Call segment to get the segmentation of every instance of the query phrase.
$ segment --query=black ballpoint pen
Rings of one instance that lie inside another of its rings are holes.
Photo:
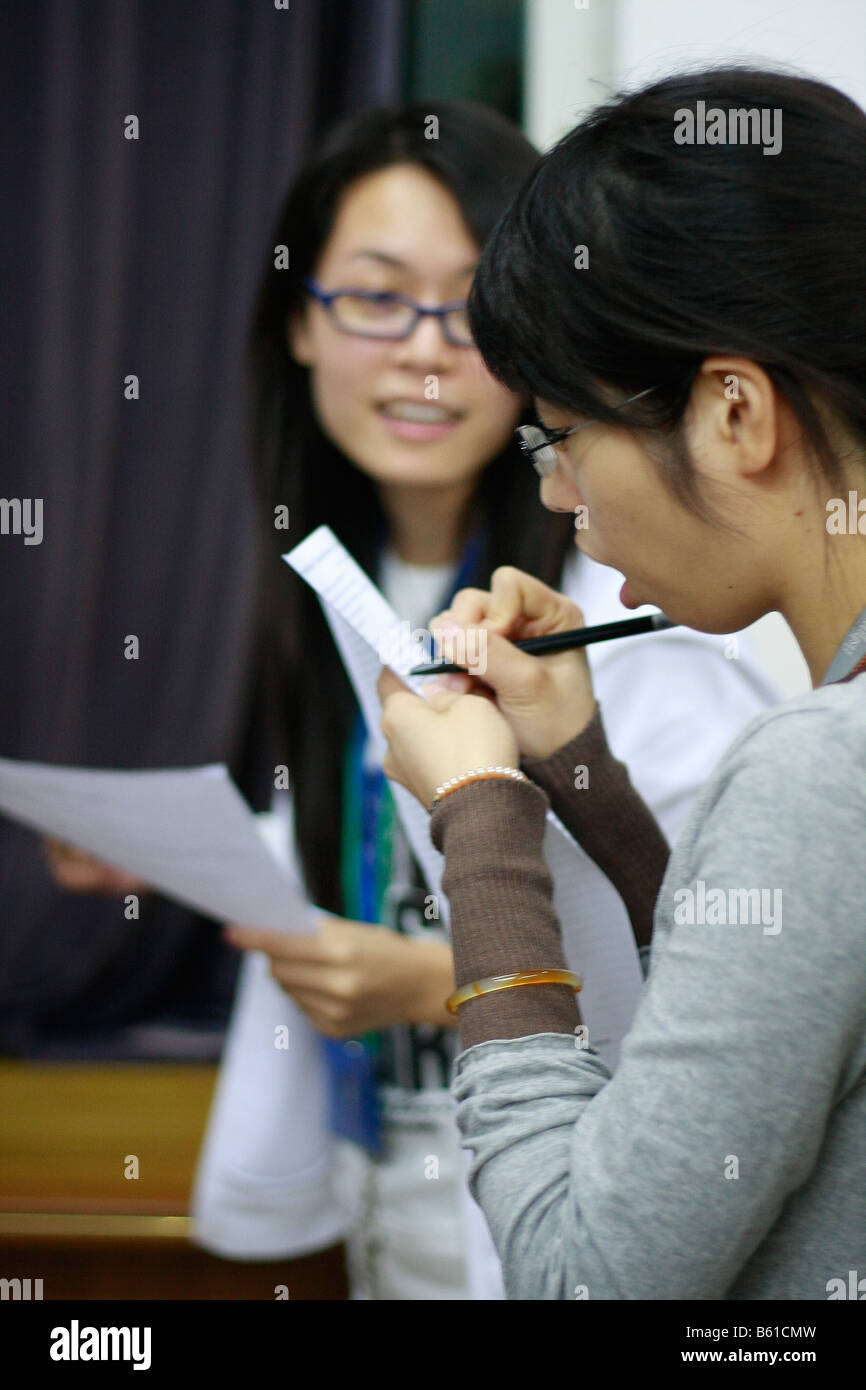
[[[599,625],[570,630],[515,642],[517,649],[532,655],[543,655],[577,648],[603,641],[670,628],[677,625],[660,612],[636,618],[620,620]],[[438,662],[413,668],[408,674],[414,676],[456,673],[466,673],[466,668],[448,662]]]

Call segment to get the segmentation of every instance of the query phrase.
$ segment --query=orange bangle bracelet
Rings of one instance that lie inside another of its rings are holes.
[[[466,985],[454,992],[445,1002],[446,1007],[452,1015],[456,1014],[458,1007],[470,999],[501,990],[528,985],[543,984],[567,984],[578,994],[582,988],[582,978],[577,974],[567,970],[549,969],[547,970],[523,971],[512,974],[481,979]]]

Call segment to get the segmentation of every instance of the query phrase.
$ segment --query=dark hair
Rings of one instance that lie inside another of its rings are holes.
[[[316,596],[278,557],[319,524],[328,524],[365,570],[375,578],[379,547],[387,528],[373,482],[322,433],[311,406],[307,368],[293,362],[286,343],[286,320],[304,301],[303,281],[312,271],[333,227],[341,195],[361,176],[395,164],[410,163],[424,168],[452,194],[480,247],[537,160],[539,154],[508,120],[483,106],[463,101],[437,101],[369,111],[340,124],[325,138],[290,187],[269,240],[248,338],[248,431],[261,511],[262,557],[260,620],[261,653],[273,725],[285,736],[279,759],[288,765],[292,787],[296,838],[308,892],[322,908],[343,912],[339,854],[343,752],[357,706]],[[485,535],[472,583],[487,585],[492,568],[513,562],[556,585],[574,534],[572,518],[546,514],[538,502],[536,477],[512,443],[484,469],[465,519],[464,534],[481,520]],[[291,531],[274,530],[274,507],[288,505]],[[289,269],[276,269],[274,246],[289,247]],[[438,116],[438,138],[427,138],[430,111]]]
[[[473,332],[489,369],[503,383],[573,412],[645,432],[668,487],[698,513],[708,516],[682,436],[683,415],[700,365],[710,354],[733,353],[758,362],[801,421],[819,472],[838,485],[843,473],[815,403],[819,397],[858,440],[866,439],[866,335],[862,326],[866,276],[866,114],[844,94],[815,80],[741,66],[725,66],[671,77],[602,105],[545,156],[487,242],[468,301]],[[782,150],[765,156],[760,145],[675,143],[675,118],[701,100],[708,109],[777,108],[782,112]],[[614,414],[608,386],[632,394],[657,385],[646,399]],[[588,269],[576,269],[575,247],[588,250]]]

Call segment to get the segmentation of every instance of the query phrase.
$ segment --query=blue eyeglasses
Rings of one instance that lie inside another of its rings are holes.
[[[337,329],[352,335],[389,341],[400,341],[410,337],[422,315],[439,318],[446,339],[452,346],[473,347],[465,300],[451,302],[436,308],[423,307],[410,297],[395,293],[346,288],[325,292],[311,277],[304,280],[305,288],[323,305]]]
[[[591,420],[575,426],[549,431],[538,425],[531,425],[519,427],[516,432],[521,449],[532,461],[536,471],[542,477],[550,477],[555,471],[557,464],[557,457],[554,446],[572,434],[599,421]],[[653,386],[623,401],[615,409],[619,410],[659,388]]]

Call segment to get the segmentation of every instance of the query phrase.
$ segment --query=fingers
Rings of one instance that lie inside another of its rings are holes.
[[[94,857],[88,853],[62,841],[46,839],[43,843],[51,874],[58,886],[67,891],[86,893],[138,893],[147,891],[147,885],[137,878]]]
[[[344,1038],[365,1030],[354,1016],[350,1007],[346,1002],[327,993],[312,989],[289,986],[281,980],[276,981],[304,1012],[318,1031],[326,1036],[336,1038]]]
[[[466,690],[462,687],[455,688],[446,683],[451,679],[446,675],[425,683],[423,687],[424,696],[428,704],[437,712],[445,712]],[[472,682],[469,676],[454,676],[454,681],[464,683],[467,689]]]
[[[521,651],[512,639],[488,628],[481,630],[483,660],[474,676],[439,677],[424,690],[434,689],[431,701],[436,701],[433,707],[443,711],[464,693],[523,706],[533,704],[542,693],[550,679],[550,672],[546,666],[547,658],[540,658]],[[444,682],[453,680],[466,682],[465,690],[457,691],[442,689]]]
[[[456,595],[450,607],[431,620],[430,627],[444,658],[457,665],[470,664],[460,660],[460,651],[467,649],[466,641],[454,641],[454,629],[478,626],[488,634],[493,632],[508,636],[514,641],[585,626],[584,614],[576,604],[536,578],[512,566],[502,566],[492,573],[490,591],[466,589]]]
[[[73,881],[91,877],[95,867],[101,870],[104,866],[91,856],[62,841],[47,839],[42,843],[50,867],[58,878],[70,877]]]
[[[103,872],[96,872],[93,864],[57,856],[48,858],[53,879],[59,886],[70,891],[89,891],[104,881]]]
[[[462,694],[470,693],[476,688],[476,680],[467,673],[457,673],[449,672],[435,677],[435,688]],[[424,691],[426,696],[428,689],[426,685]]]
[[[389,667],[385,666],[381,672],[377,684],[378,693],[383,705],[389,696],[399,693],[411,693],[403,680]]]
[[[42,843],[46,853],[52,861],[65,861],[71,859],[88,858],[83,853],[67,843],[53,838],[45,838]]]
[[[279,986],[304,1012],[319,1031],[329,1036],[339,1037],[346,1033],[349,1011],[347,1001],[332,991],[318,988],[322,980],[321,974],[310,975],[310,984],[303,978],[301,968],[287,965],[283,962],[271,961],[270,975]]]
[[[380,727],[386,738],[390,739],[398,724],[402,724],[405,719],[410,718],[420,709],[424,709],[425,701],[413,692],[407,690],[401,681],[399,690],[386,696],[383,701],[383,709]]]
[[[431,629],[451,620],[461,623],[475,624],[481,622],[486,615],[490,599],[488,591],[472,588],[465,588],[454,595],[449,608],[436,615],[430,622]]]
[[[489,629],[507,633],[517,620],[523,619],[522,636],[539,635],[567,630],[585,625],[583,614],[577,605],[538,579],[514,567],[506,566],[496,569],[491,577],[490,601],[484,624]],[[531,633],[525,629],[530,625],[535,630]]]
[[[500,700],[510,701],[516,699],[521,705],[535,702],[550,675],[544,666],[544,660],[521,651],[512,641],[496,632],[487,630],[486,635],[484,681]]]
[[[293,995],[300,991],[309,991],[317,993],[323,998],[334,997],[335,992],[339,998],[340,991],[335,989],[335,982],[333,968],[309,963],[291,962],[280,959],[271,959],[270,974],[281,986]]]
[[[382,769],[386,778],[399,784],[405,786],[406,784],[400,769],[393,757],[389,747],[386,752],[382,765]]]
[[[395,745],[403,741],[410,730],[417,727],[420,721],[429,719],[430,709],[437,713],[443,713],[461,696],[462,692],[446,688],[441,678],[427,681],[423,687],[423,698],[404,689],[388,695],[384,700],[380,729],[388,744],[383,761],[383,771],[387,778],[409,788],[406,771],[402,765],[399,753],[395,758]]]
[[[453,676],[454,684],[447,675],[427,681],[422,687],[425,700],[435,708],[446,708],[451,701],[434,701],[433,697],[438,693],[466,693],[472,684],[471,677]],[[417,704],[417,697],[390,668],[384,667],[380,675],[377,686],[383,708],[387,702],[392,713],[396,710],[391,700],[403,694]]]
[[[481,640],[475,644],[479,653],[466,675],[443,675],[425,685],[424,692],[434,709],[444,710],[455,700],[468,693],[489,698],[491,689],[502,697],[510,691],[519,691],[522,699],[531,699],[547,676],[542,661],[520,650],[512,639],[503,635],[494,628],[484,627],[475,631]],[[461,647],[464,657],[470,643],[454,641],[444,655],[455,664],[461,664]],[[541,620],[547,624],[542,630],[550,632],[549,620]],[[383,717],[382,730],[389,736]],[[573,625],[581,626],[577,620]]]
[[[274,960],[324,962],[330,959],[331,953],[324,941],[317,934],[291,933],[236,925],[232,924],[223,929],[224,938],[239,948],[264,952]]]
[[[388,745],[385,752],[382,767],[387,778],[409,789],[407,776],[399,757],[395,757],[394,746],[400,735],[405,733],[407,729],[416,725],[420,714],[429,718],[429,704],[436,708],[437,693],[435,681],[429,681],[424,688],[425,694],[424,698],[406,690],[401,682],[399,690],[386,696],[383,701],[380,729]],[[439,690],[439,698],[449,692]]]

